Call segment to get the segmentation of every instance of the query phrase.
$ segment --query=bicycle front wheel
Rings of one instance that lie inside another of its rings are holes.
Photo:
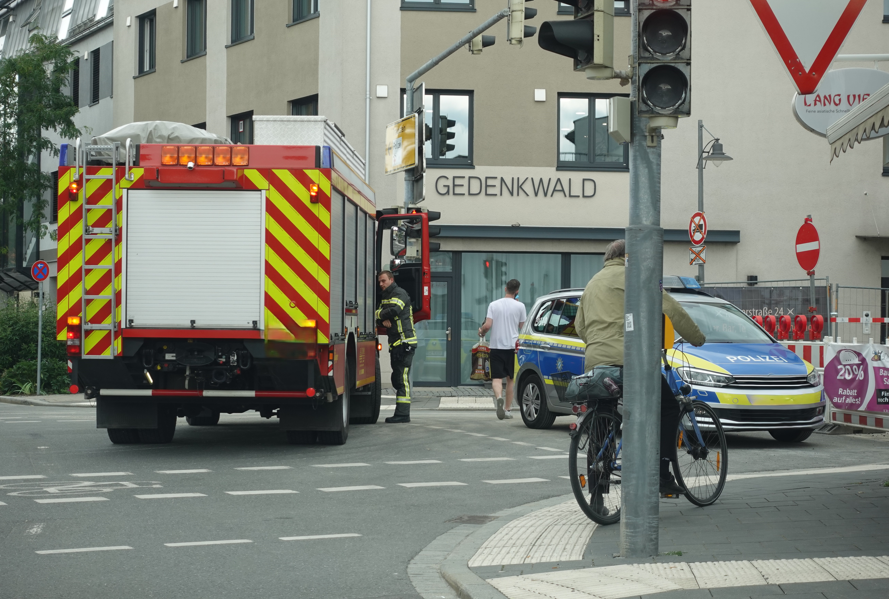
[[[713,409],[705,403],[696,400],[693,405],[693,411],[682,414],[677,435],[677,461],[675,472],[679,484],[685,487],[687,499],[695,505],[706,506],[715,502],[722,493],[726,480],[728,455],[725,435],[718,417]]]
[[[592,520],[603,525],[613,524],[620,520],[621,497],[620,431],[620,420],[611,413],[596,413],[587,417],[580,425],[580,429],[571,439],[569,453],[569,471],[572,489],[576,499],[583,512]]]

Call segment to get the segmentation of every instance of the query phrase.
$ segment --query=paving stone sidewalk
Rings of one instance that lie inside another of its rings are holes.
[[[713,597],[726,599],[789,596],[817,599],[851,597],[864,599],[889,597],[889,467],[856,471],[815,472],[729,480],[718,503],[701,509],[684,500],[661,500],[658,558],[626,559],[619,557],[620,526],[583,526],[570,506],[571,496],[562,497],[562,502],[529,511],[510,510],[472,533],[442,561],[441,574],[465,598],[553,599],[558,598],[608,599],[629,598],[666,599]],[[527,524],[527,534],[521,534],[521,520],[545,522],[545,530]],[[572,539],[590,540],[580,556]],[[560,557],[553,557],[556,543],[566,548]],[[504,556],[492,563],[491,555]]]

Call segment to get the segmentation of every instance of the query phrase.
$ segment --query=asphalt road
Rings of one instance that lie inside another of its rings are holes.
[[[567,419],[559,419],[551,430],[535,431],[525,428],[520,419],[499,422],[492,412],[415,411],[410,425],[353,426],[348,443],[342,447],[288,445],[276,424],[253,415],[223,416],[219,427],[188,427],[182,418],[172,445],[113,446],[95,426],[90,409],[35,407],[0,404],[0,598],[190,597],[281,597],[330,598],[419,597],[407,575],[407,563],[423,548],[469,516],[478,516],[571,492],[566,476]],[[889,462],[888,435],[844,436],[813,435],[805,444],[781,445],[766,434],[729,436],[729,473],[818,468]]]

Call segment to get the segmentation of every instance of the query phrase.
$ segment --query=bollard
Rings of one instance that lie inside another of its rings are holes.
[[[778,340],[788,340],[789,338],[792,324],[791,323],[791,319],[789,315],[784,315],[779,318],[778,337],[777,335]]]
[[[797,315],[794,320],[793,337],[794,340],[804,340],[807,327],[807,317],[803,315]]]
[[[811,323],[809,341],[815,341],[820,340],[822,335],[824,324],[824,317],[820,315],[816,315],[811,318]]]
[[[770,315],[765,317],[764,322],[764,327],[767,333],[774,336],[777,325],[777,321],[774,315]]]

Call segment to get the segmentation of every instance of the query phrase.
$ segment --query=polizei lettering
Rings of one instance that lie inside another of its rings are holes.
[[[767,362],[788,363],[788,360],[780,357],[772,356],[727,356],[727,359],[731,362]]]
[[[514,177],[442,175],[435,179],[435,192],[441,196],[535,197],[593,198],[596,193],[596,180],[588,178],[577,179],[556,177]]]

